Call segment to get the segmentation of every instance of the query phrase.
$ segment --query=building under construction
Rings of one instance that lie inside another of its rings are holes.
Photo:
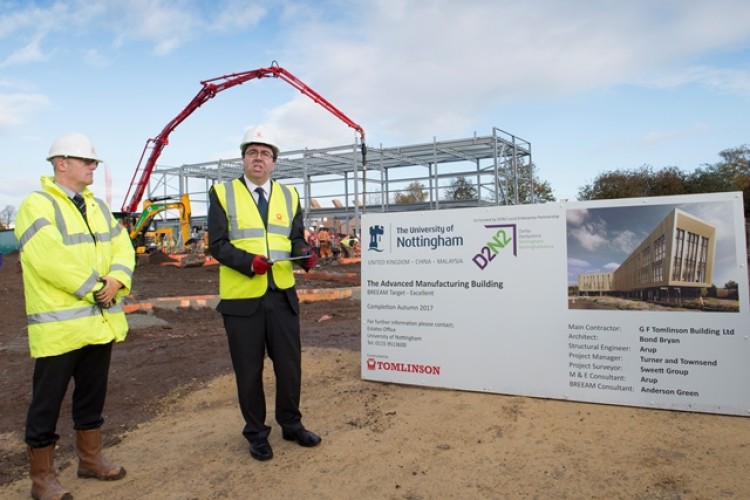
[[[294,187],[298,190],[307,226],[329,225],[344,233],[359,232],[359,222],[362,214],[368,212],[390,212],[533,203],[534,184],[530,142],[494,127],[489,135],[393,147],[366,147],[363,152],[360,143],[320,149],[305,149],[281,152],[273,176],[275,180]],[[238,158],[170,167],[157,165],[149,181],[146,197],[151,198],[176,197],[189,195],[193,209],[193,226],[205,224],[208,201],[208,191],[213,184],[239,177],[244,172],[242,159]],[[417,186],[422,192],[406,202],[397,195],[409,192],[410,186]],[[463,186],[471,186],[459,195],[454,194],[458,178]]]

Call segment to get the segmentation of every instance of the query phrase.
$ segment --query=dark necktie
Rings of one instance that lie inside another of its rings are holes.
[[[268,203],[265,197],[263,188],[259,187],[254,190],[258,195],[257,205],[262,218],[264,224],[267,224],[268,212]]]
[[[267,226],[268,212],[268,203],[265,197],[263,188],[257,187],[255,190],[258,196],[257,205],[264,224]],[[268,283],[269,289],[276,289],[273,277],[272,268],[269,268],[267,272]]]
[[[80,212],[84,217],[85,219],[86,215],[86,206],[84,198],[79,194],[75,194],[73,198],[73,201],[76,206]]]

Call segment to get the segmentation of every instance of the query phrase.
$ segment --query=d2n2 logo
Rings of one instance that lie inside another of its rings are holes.
[[[516,239],[516,224],[504,224],[500,225],[485,225],[486,228],[498,228],[490,241],[471,259],[481,270],[484,270],[500,251],[507,251],[506,249],[511,246],[513,255],[517,256]]]

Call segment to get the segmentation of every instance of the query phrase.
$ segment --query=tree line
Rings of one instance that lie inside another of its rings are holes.
[[[675,166],[670,166],[657,169],[650,165],[645,165],[632,169],[619,169],[606,171],[600,174],[590,183],[579,188],[578,201],[591,200],[722,192],[743,191],[745,212],[750,215],[750,147],[745,145],[724,150],[719,153],[721,160],[713,164],[704,164],[692,172],[686,172]],[[547,181],[535,178],[536,167],[533,163],[523,167],[519,172],[519,177],[528,180],[518,184],[518,203],[522,204],[555,201],[550,185]],[[480,195],[476,185],[464,176],[458,176],[444,190],[442,198],[446,200],[477,200]],[[415,181],[393,196],[394,204],[404,204],[424,202],[427,198],[427,189],[422,183]],[[515,185],[510,185],[506,191],[501,194],[507,204],[515,204]],[[534,177],[533,185],[527,181]]]
[[[673,165],[657,170],[648,164],[631,170],[613,170],[599,174],[592,182],[581,187],[578,193],[578,200],[589,200],[672,195],[739,191],[743,193],[745,215],[750,214],[750,147],[745,145],[724,150],[719,153],[721,160],[713,164],[705,164],[691,172],[686,172]]]

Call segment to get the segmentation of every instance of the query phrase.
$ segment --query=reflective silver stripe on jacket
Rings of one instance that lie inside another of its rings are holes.
[[[55,218],[56,226],[61,234],[64,245],[73,245],[93,242],[92,241],[92,236],[88,233],[76,233],[72,234],[69,232],[58,201],[49,193],[42,191],[37,191],[37,193],[47,198],[53,205],[55,213]]]
[[[37,193],[47,198],[52,204],[55,211],[55,222],[58,229],[61,234],[64,244],[71,245],[86,243],[91,243],[91,235],[85,232],[71,234],[68,230],[67,225],[63,217],[61,208],[57,199],[48,193],[43,191],[37,191]],[[124,229],[122,225],[118,223],[113,227],[110,226],[109,232],[105,233],[98,232],[94,234],[95,239],[100,242],[110,242],[120,234]],[[41,228],[52,223],[46,219],[40,218],[35,221],[22,237],[21,246],[26,242]],[[110,213],[109,209],[103,201],[96,198],[94,199],[99,206],[102,214],[106,214]],[[108,220],[108,227],[110,221]]]
[[[68,230],[63,217],[61,208],[57,199],[48,193],[43,191],[38,191],[38,193],[44,196],[51,201],[55,210],[55,218],[57,227],[62,235],[64,244],[70,245],[91,242],[90,234],[84,233],[71,234]],[[105,233],[98,232],[94,234],[95,239],[100,242],[110,242],[125,229],[118,223],[113,227],[110,226],[110,220],[107,220],[107,225],[109,228],[109,232]],[[103,214],[107,214],[111,213],[105,203],[101,200],[94,198],[95,202],[99,205],[100,210]]]
[[[73,294],[79,298],[83,298],[87,293],[93,289],[97,282],[100,276],[98,272],[93,272],[84,282]]]
[[[99,315],[103,312],[99,305],[93,304],[92,305],[79,308],[53,312],[31,314],[27,316],[28,325],[79,319]],[[123,303],[119,302],[106,309],[110,314],[123,313],[124,309]]]
[[[31,314],[27,316],[29,325],[63,321],[79,319],[97,315],[99,315],[101,310],[97,305],[93,304],[92,305],[78,308],[51,312]]]
[[[123,313],[124,311],[124,307],[122,302],[118,302],[108,308],[108,312],[113,314],[116,313]]]
[[[240,229],[238,225],[238,214],[236,202],[235,184],[233,181],[225,184],[226,190],[227,217],[229,222],[229,227],[228,231],[230,240],[244,239],[249,238],[260,238],[265,236],[265,231],[261,228],[254,228]],[[286,191],[285,196],[287,208],[288,219],[290,223],[289,227],[268,223],[268,232],[279,235],[289,237],[291,234],[291,222],[293,219],[292,193],[283,185],[277,183],[277,186]],[[290,254],[286,251],[286,258]],[[284,258],[280,254],[277,258]],[[273,255],[269,256],[273,259]]]
[[[22,251],[25,244],[39,231],[44,227],[51,224],[51,222],[45,219],[41,218],[34,221],[30,227],[23,233],[20,239],[20,250]]]
[[[96,233],[96,237],[98,241],[104,242],[108,242],[114,239],[123,229],[122,225],[118,223],[115,227],[111,227],[111,218],[107,218],[107,225],[110,229],[108,233]],[[102,214],[109,214],[111,213],[109,209],[105,203],[101,199],[94,198],[98,205]]]
[[[244,239],[249,238],[259,238],[264,236],[264,231],[259,228],[254,228],[242,230],[239,229],[238,222],[236,200],[236,195],[234,187],[234,182],[229,182],[225,184],[226,200],[226,211],[229,224],[228,232],[230,240]]]
[[[110,268],[110,272],[113,271],[120,271],[125,273],[132,279],[133,274],[133,270],[126,266],[121,264],[112,264]]]

